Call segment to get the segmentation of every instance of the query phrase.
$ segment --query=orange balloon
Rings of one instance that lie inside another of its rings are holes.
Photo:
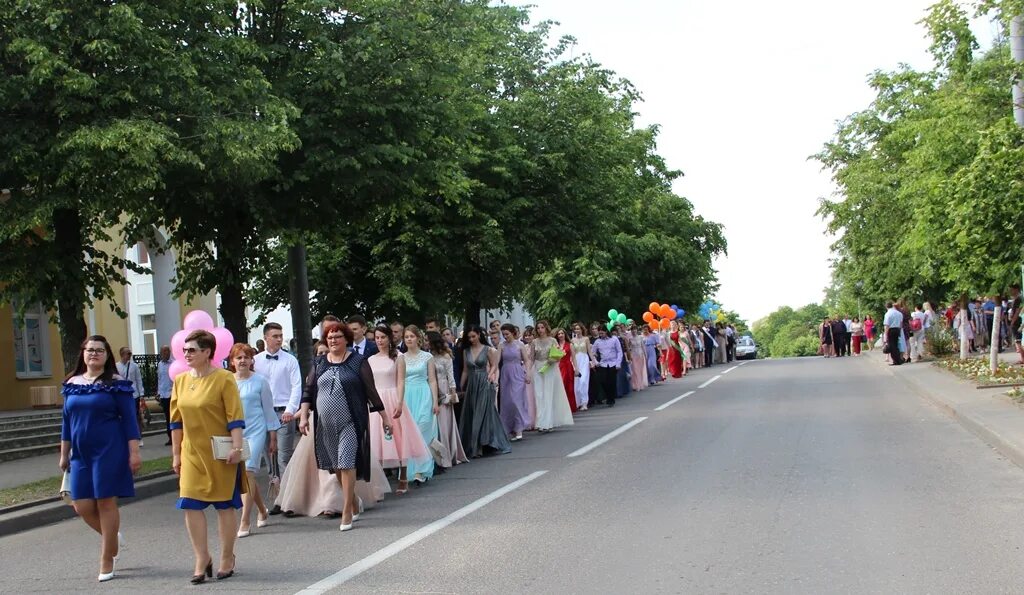
[[[671,306],[667,304],[660,305],[660,308],[658,314],[663,318],[668,318],[673,312]]]
[[[650,312],[645,312],[642,317],[643,320],[648,323],[651,323],[654,318],[654,315]]]
[[[671,311],[670,311],[667,317],[670,320],[674,320],[677,316],[676,312],[673,310]]]
[[[656,316],[659,315],[661,306],[656,302],[651,302],[649,306],[649,310],[652,314]]]
[[[671,326],[671,322],[670,320],[666,318],[662,318],[660,321],[660,328],[663,330],[669,330]]]

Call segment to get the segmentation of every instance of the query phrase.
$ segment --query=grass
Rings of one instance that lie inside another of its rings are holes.
[[[23,485],[0,489],[0,508],[12,506],[36,500],[46,499],[57,496],[62,482],[62,475],[31,482]],[[143,462],[140,470],[136,477],[137,479],[150,474],[169,470],[171,466],[171,457],[164,457]]]

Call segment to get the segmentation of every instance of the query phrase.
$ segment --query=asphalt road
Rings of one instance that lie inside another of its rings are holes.
[[[293,594],[309,588],[358,593],[994,593],[1024,591],[1024,473],[918,396],[901,389],[891,370],[863,359],[812,359],[753,362],[733,369],[720,365],[577,417],[577,425],[542,436],[531,434],[510,453],[461,466],[403,497],[392,496],[357,523],[356,531],[340,533],[334,520],[276,517],[273,525],[238,543],[238,575],[224,582],[190,587],[191,549],[172,494],[123,506],[123,529],[130,543],[113,582],[95,583],[99,540],[77,519],[0,539],[1,592],[174,592],[189,589]],[[578,456],[567,456],[629,424],[621,434]],[[655,409],[690,391],[694,392],[659,411]]]

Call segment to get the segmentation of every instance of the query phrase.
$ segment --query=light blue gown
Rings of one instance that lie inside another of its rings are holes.
[[[268,431],[277,431],[280,427],[280,422],[274,410],[272,392],[266,379],[257,373],[244,380],[236,380],[245,417],[245,425],[243,436],[249,445],[251,456],[245,463],[247,472],[256,472],[260,469],[261,459],[265,456]]]
[[[432,358],[431,354],[421,350],[416,358],[406,354],[402,356],[405,360],[406,368],[406,374],[404,392],[405,403],[428,449],[430,444],[438,435],[438,430],[436,417],[433,413],[433,398],[428,381],[428,365]],[[412,479],[416,474],[420,474],[423,478],[432,478],[434,471],[434,462],[432,458],[421,462],[411,461],[407,468],[407,478]]]

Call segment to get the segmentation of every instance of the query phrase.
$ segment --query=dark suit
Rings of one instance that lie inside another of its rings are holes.
[[[367,358],[378,353],[379,351],[377,347],[375,342],[368,337],[365,337],[365,349],[360,351],[360,354]],[[349,349],[355,353],[355,345],[354,345]]]

